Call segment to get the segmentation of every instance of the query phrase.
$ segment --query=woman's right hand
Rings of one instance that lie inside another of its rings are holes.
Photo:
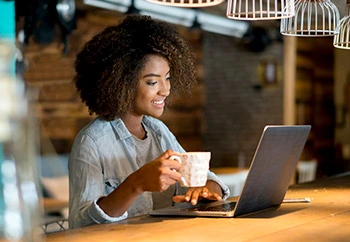
[[[177,171],[181,165],[178,161],[169,159],[172,155],[176,155],[177,153],[171,150],[168,150],[160,156],[154,160],[146,164],[136,171],[133,175],[135,175],[140,188],[139,192],[150,191],[150,192],[161,191],[167,190],[169,186],[175,183],[181,179],[181,174]]]

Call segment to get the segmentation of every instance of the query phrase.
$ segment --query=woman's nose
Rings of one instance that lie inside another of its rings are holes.
[[[160,85],[159,94],[163,96],[168,96],[170,94],[171,84],[170,86],[170,81],[166,80],[162,82],[162,85]]]

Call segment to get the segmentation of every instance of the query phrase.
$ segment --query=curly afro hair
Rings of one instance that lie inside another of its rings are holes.
[[[152,19],[150,16],[134,15],[128,15],[119,25],[109,27],[86,43],[82,50],[77,56],[75,64],[76,75],[74,81],[78,93],[83,101],[88,107],[90,114],[94,113],[102,117],[107,120],[112,120],[123,115],[130,110],[133,106],[139,74],[144,66],[148,54],[157,54],[167,59],[170,67],[172,94],[187,93],[196,82],[195,73],[194,54],[189,45],[172,26],[164,22]]]

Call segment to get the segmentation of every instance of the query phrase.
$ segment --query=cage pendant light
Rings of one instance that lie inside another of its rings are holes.
[[[288,18],[294,16],[294,0],[228,0],[227,7],[227,17],[232,19],[245,20],[266,20]]]
[[[334,36],[334,40],[333,43],[334,47],[344,49],[350,49],[350,0],[347,0],[347,16],[345,16],[341,19],[339,23],[338,28],[339,33],[338,34]]]
[[[316,37],[327,36],[332,36],[338,33],[337,28],[339,21],[339,11],[335,5],[329,0],[295,0],[295,16],[291,18],[281,20],[280,30],[281,34],[285,35],[294,36]]]
[[[224,0],[145,0],[147,1],[156,4],[171,6],[176,7],[186,7],[193,8],[204,7],[208,7],[217,5],[221,4]]]

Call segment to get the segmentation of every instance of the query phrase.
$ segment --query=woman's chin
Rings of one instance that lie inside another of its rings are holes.
[[[160,112],[156,112],[148,114],[148,116],[155,117],[153,118],[158,118],[162,116],[164,112],[164,110]]]

